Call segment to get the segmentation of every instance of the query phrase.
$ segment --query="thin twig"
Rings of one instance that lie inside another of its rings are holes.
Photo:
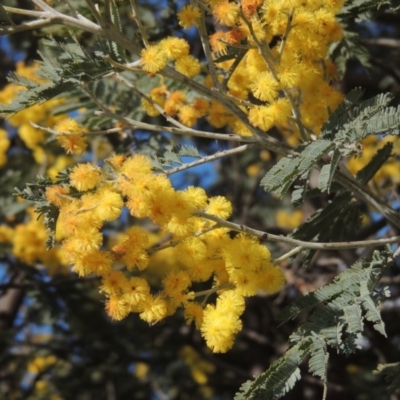
[[[256,138],[252,137],[246,137],[233,134],[221,134],[215,133],[196,130],[187,127],[182,129],[166,126],[161,126],[157,125],[149,124],[131,119],[130,118],[121,116],[110,111],[105,112],[97,111],[94,114],[99,116],[104,115],[115,119],[125,123],[130,126],[140,129],[163,133],[167,132],[180,135],[184,135],[194,137],[201,137],[216,140],[220,140],[249,143],[260,143]]]
[[[7,12],[15,14],[24,15],[29,16],[33,18],[43,18],[44,16],[43,17],[44,12],[42,11],[27,10],[23,9],[6,6],[3,6],[3,7]]]
[[[72,13],[75,17],[75,18],[79,18],[79,13],[77,11],[72,5],[69,0],[64,0],[64,3],[67,4],[68,7]]]
[[[82,82],[81,81],[81,85],[83,89],[90,97],[95,103],[97,105],[105,112],[108,112],[109,110],[105,105],[100,102],[94,94],[88,87],[86,83]]]
[[[220,290],[228,289],[232,289],[235,287],[234,284],[230,283],[226,283],[218,286],[213,287],[213,288],[201,291],[195,292],[195,297],[205,296],[209,296],[211,294],[216,292]]]
[[[278,61],[279,61],[283,53],[289,34],[293,26],[292,25],[293,16],[294,12],[294,8],[292,8],[289,13],[288,16],[288,20],[284,34],[283,34],[279,49],[279,52],[278,50],[279,57]]]
[[[236,56],[234,61],[225,75],[221,84],[222,91],[226,93],[227,91],[227,85],[229,80],[240,63],[247,52],[247,50],[241,50]]]
[[[218,79],[214,62],[213,60],[209,42],[206,29],[205,18],[205,12],[203,8],[200,8],[201,12],[200,22],[198,28],[198,30],[203,49],[206,59],[210,75],[212,79],[214,88],[221,89],[221,85]]]
[[[147,37],[146,32],[140,19],[140,16],[138,10],[137,5],[135,0],[130,0],[130,2],[132,9],[133,13],[133,17],[136,22],[138,26],[139,31],[142,37],[143,43],[147,48],[149,46],[149,42]]]
[[[213,155],[207,156],[189,163],[165,171],[165,175],[169,175],[200,165],[212,161],[235,154],[243,152],[252,148],[259,147],[255,144],[247,144],[235,148],[214,153]]]
[[[270,48],[263,43],[261,43],[257,37],[253,28],[252,24],[243,13],[242,11],[241,13],[241,17],[249,29],[251,35],[257,46],[259,51],[267,65],[267,66],[271,73],[278,82],[278,79],[275,72],[275,60]]]
[[[173,125],[174,125],[178,128],[182,129],[186,129],[187,127],[167,114],[162,107],[155,102],[148,96],[139,90],[136,86],[131,83],[121,75],[119,73],[115,73],[115,78],[119,81],[123,83],[141,97],[147,101],[169,122]]]
[[[105,24],[106,25],[104,20],[97,9],[95,4],[91,1],[93,0],[85,0],[86,3],[93,15],[99,25],[103,28],[105,28]]]
[[[329,243],[308,242],[295,239],[288,237],[275,235],[262,231],[250,228],[246,226],[226,221],[216,216],[201,212],[196,212],[195,215],[214,221],[221,227],[225,227],[238,232],[243,232],[257,237],[262,240],[274,242],[280,242],[295,246],[300,246],[307,249],[326,250],[350,249],[364,247],[375,247],[400,242],[400,236],[392,237],[384,239],[375,239],[363,241],[345,242],[327,242]]]
[[[298,246],[281,256],[273,260],[274,263],[279,263],[297,254],[303,250],[303,248],[302,246]]]
[[[149,255],[151,255],[157,252],[165,249],[168,248],[177,246],[184,239],[179,239],[181,240],[170,241],[166,243],[161,245],[159,244],[155,245],[150,248],[146,250]],[[193,234],[191,235],[194,237],[198,237],[216,229],[218,229],[218,226],[214,225]]]
[[[88,132],[82,132],[82,136],[94,136],[108,134],[120,132],[120,131],[124,129],[121,127],[117,127],[119,128],[112,128],[105,130],[94,131]],[[68,136],[71,134],[56,131],[53,129],[41,126],[31,121],[30,123],[34,128],[39,129],[56,136]]]

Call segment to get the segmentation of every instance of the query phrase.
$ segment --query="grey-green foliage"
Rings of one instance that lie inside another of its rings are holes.
[[[299,366],[308,357],[308,371],[326,383],[329,357],[328,348],[333,348],[340,354],[347,355],[355,352],[358,347],[356,340],[362,336],[363,326],[366,321],[370,322],[379,333],[385,335],[385,330],[378,306],[383,297],[389,295],[387,290],[382,293],[376,291],[376,287],[383,274],[393,262],[391,249],[388,247],[383,250],[374,252],[371,261],[359,260],[349,269],[338,275],[333,282],[309,294],[286,307],[278,317],[281,323],[295,318],[301,314],[315,310],[307,319],[290,337],[291,346],[282,357],[273,363],[269,369],[250,382],[246,382],[236,396],[236,400],[262,399],[266,400],[278,399],[291,389],[297,380],[301,378]]]
[[[198,151],[196,147],[189,145],[184,145],[180,146],[166,146],[166,150],[163,152],[162,156],[151,155],[153,166],[156,169],[161,171],[178,166],[185,164],[181,157],[187,157],[200,159],[202,157]]]
[[[59,173],[55,182],[50,179],[44,177],[38,176],[37,181],[33,184],[27,184],[25,188],[21,191],[18,187],[14,189],[14,195],[19,196],[24,199],[34,203],[38,217],[43,216],[43,221],[49,235],[46,244],[46,248],[49,249],[53,247],[55,242],[55,234],[57,219],[59,215],[59,209],[49,202],[45,197],[46,188],[54,185],[55,184],[60,184],[58,185],[69,183],[69,174],[72,169],[69,168]],[[68,195],[73,196],[77,194],[73,189],[72,192]]]
[[[392,98],[390,94],[380,94],[370,99],[360,102],[359,101],[363,93],[361,89],[354,89],[346,97],[339,107],[334,111],[329,119],[323,126],[320,138],[314,141],[301,145],[297,150],[297,154],[282,158],[262,179],[261,184],[266,191],[272,191],[281,197],[285,194],[297,179],[303,180],[304,184],[297,187],[292,201],[297,205],[304,199],[307,191],[308,176],[318,163],[322,164],[323,157],[329,154],[331,159],[322,165],[318,183],[318,188],[323,192],[329,192],[337,169],[342,157],[355,156],[362,154],[362,146],[358,143],[369,135],[377,135],[400,134],[400,107],[388,107]],[[390,156],[389,147],[382,152],[374,160],[374,166],[384,163]],[[368,179],[372,178],[371,174],[377,172],[376,168],[371,165],[368,175]]]
[[[334,149],[335,145],[333,142],[324,139],[302,145],[299,149],[299,154],[282,158],[264,177],[261,182],[261,184],[266,191],[274,191],[278,196],[283,197],[283,196],[298,177],[302,178],[306,178],[309,172],[313,169],[315,164],[326,154],[330,151]]]
[[[379,364],[377,368],[374,372],[374,374],[381,376],[386,382],[388,384],[387,388],[389,392],[393,392],[400,389],[400,361],[399,363]]]
[[[73,91],[83,82],[91,82],[100,78],[112,71],[110,64],[99,57],[92,57],[85,53],[83,49],[76,43],[72,42],[66,43],[60,43],[53,40],[49,40],[44,43],[45,47],[41,53],[43,61],[40,64],[40,68],[38,74],[46,83],[34,81],[18,75],[14,73],[10,74],[8,78],[10,82],[23,86],[28,90],[18,91],[18,96],[8,105],[0,105],[0,114],[7,115],[12,115],[22,110],[34,105],[43,103],[62,94],[66,94]]]
[[[399,8],[400,4],[399,0],[346,0],[340,12],[337,16],[343,28],[344,34],[341,40],[331,45],[330,50],[330,55],[334,61],[338,68],[338,74],[341,78],[345,72],[349,60],[355,60],[362,65],[364,69],[369,69],[373,66],[370,61],[370,51],[362,41],[363,35],[360,35],[360,23],[376,19],[381,14],[392,12]]]
[[[125,52],[123,48],[112,41],[108,40],[106,41],[110,56],[112,59],[120,63],[126,62]],[[112,0],[105,4],[109,6],[109,10],[108,10],[110,22],[115,26],[116,26],[118,30],[122,32],[122,28],[121,23],[120,14],[117,6],[115,0]]]

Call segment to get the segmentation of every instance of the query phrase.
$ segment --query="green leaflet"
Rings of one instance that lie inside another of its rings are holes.
[[[318,182],[318,188],[323,192],[328,191],[326,192],[330,193],[330,190],[335,171],[338,166],[341,159],[341,154],[338,150],[334,150],[330,165],[329,163],[323,166],[320,172],[320,174]]]
[[[327,367],[328,363],[329,355],[327,351],[327,347],[325,341],[320,338],[317,334],[313,334],[313,340],[310,346],[310,352],[311,356],[308,363],[310,373],[321,378],[325,384],[326,381]]]
[[[107,40],[106,42],[110,57],[114,60],[120,63],[125,63],[126,61],[125,52],[123,48],[114,42]],[[108,13],[110,18],[110,22],[115,26],[116,26],[119,31],[122,32],[122,28],[121,23],[119,12],[115,0],[108,1],[109,8]]]
[[[376,330],[384,336],[386,337],[384,322],[382,321],[380,312],[377,308],[374,299],[370,297],[372,296],[363,297],[360,301],[362,308],[364,311],[366,315],[366,319],[374,324],[374,329]]]
[[[347,306],[345,306],[343,310],[345,319],[348,325],[349,330],[353,333],[357,334],[361,332],[362,332],[363,327],[362,316],[362,311],[358,305],[356,304],[351,304]]]
[[[87,82],[93,81],[98,79],[108,74],[114,70],[109,63],[101,59],[99,60],[88,60],[73,62],[71,63],[62,71],[61,76],[66,79],[76,79],[80,81]]]
[[[367,184],[389,158],[391,155],[393,147],[393,142],[388,142],[380,149],[377,152],[366,166],[357,173],[356,178],[364,184]]]

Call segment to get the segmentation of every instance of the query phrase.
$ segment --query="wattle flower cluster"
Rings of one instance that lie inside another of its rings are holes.
[[[207,86],[226,93],[226,98],[239,106],[253,126],[266,132],[276,125],[292,143],[299,137],[299,124],[305,126],[309,133],[318,134],[330,111],[337,107],[343,96],[328,84],[336,75],[335,67],[327,57],[329,44],[342,38],[342,29],[335,17],[343,5],[343,0],[314,1],[294,0],[243,0],[239,2],[224,0],[205,0],[184,6],[178,13],[179,24],[185,29],[195,26],[199,28],[204,14],[211,14],[215,23],[215,32],[208,37],[213,59],[206,62],[214,64],[215,76],[211,77],[209,68],[200,69],[200,61],[189,54],[189,45],[184,39],[169,37],[144,49],[141,55],[142,69],[154,75],[170,64],[179,72]],[[203,116],[215,128],[229,127],[234,133],[245,136],[253,135],[251,130],[221,104],[204,98],[189,99],[183,91],[169,89],[163,84],[154,88],[149,95],[151,101],[145,100],[141,103],[150,116],[158,115],[161,108],[167,115],[175,117],[184,125],[191,127]],[[237,54],[224,62],[218,59],[233,52]],[[217,87],[215,78],[221,84],[225,86]]]
[[[232,209],[230,202],[222,196],[208,198],[203,189],[192,187],[179,191],[174,189],[165,174],[153,174],[151,160],[141,154],[128,158],[117,154],[106,161],[110,168],[108,172],[91,164],[78,164],[71,170],[69,185],[47,187],[46,199],[60,210],[57,225],[57,236],[69,262],[80,276],[96,274],[102,277],[100,289],[106,296],[106,310],[110,317],[119,321],[132,312],[139,313],[141,318],[151,324],[175,313],[182,306],[187,323],[194,322],[214,352],[226,352],[233,344],[234,336],[241,328],[240,316],[244,310],[244,297],[256,295],[260,289],[267,293],[273,293],[281,289],[284,283],[284,276],[281,270],[271,263],[269,250],[252,237],[241,234],[232,239],[227,228],[218,227],[216,223],[196,214],[202,212],[226,219],[230,216]],[[150,246],[149,233],[138,226],[128,228],[121,239],[115,245],[107,246],[103,230],[104,224],[119,217],[123,208],[127,208],[132,216],[138,219],[148,219],[163,232],[172,236],[172,242],[162,246]],[[147,268],[152,255],[172,246],[180,267],[164,275],[161,290],[155,291],[140,272]],[[210,289],[196,293],[191,286],[198,282],[210,282]],[[207,296],[216,292],[218,297],[215,305],[206,304]],[[200,296],[204,298],[202,303],[195,300]]]

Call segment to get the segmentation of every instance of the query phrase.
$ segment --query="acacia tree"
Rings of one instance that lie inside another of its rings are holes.
[[[378,286],[395,262],[400,220],[396,207],[396,138],[400,124],[399,109],[389,105],[393,96],[384,92],[367,99],[359,87],[344,95],[338,88],[348,58],[355,57],[365,64],[374,60],[354,46],[354,23],[395,12],[391,2],[295,1],[194,1],[178,8],[174,2],[160,9],[137,1],[95,4],[90,0],[49,1],[33,0],[31,5],[0,5],[2,35],[39,31],[40,60],[29,66],[19,64],[2,93],[2,114],[7,118],[0,143],[4,168],[3,224],[0,231],[8,283],[2,286],[2,329],[10,332],[4,341],[3,392],[33,398],[124,398],[157,396],[212,398],[217,395],[239,399],[283,397],[307,398],[307,388],[314,385],[306,371],[320,379],[323,398],[328,394],[330,365],[337,382],[343,381],[343,373],[333,368],[340,364],[332,349],[342,357],[352,355],[367,337],[376,342],[387,333],[378,306],[391,292]],[[374,365],[393,391],[398,387],[398,363]],[[218,160],[220,179],[210,185],[203,181],[204,165]],[[381,361],[392,362],[399,353],[391,339],[384,342],[394,351]],[[197,168],[198,173],[184,175],[180,184],[173,176]],[[278,321],[286,323],[307,312],[309,316],[278,328]],[[162,334],[149,338],[152,329],[161,329]],[[333,385],[332,397],[344,388]],[[107,318],[122,322],[112,325]]]

